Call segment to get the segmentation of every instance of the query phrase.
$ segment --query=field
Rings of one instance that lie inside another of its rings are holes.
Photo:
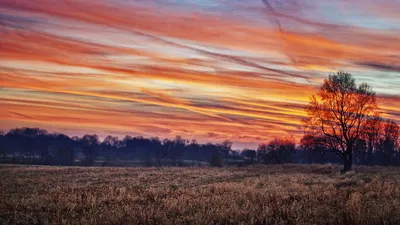
[[[356,167],[354,172],[341,175],[337,166],[327,165],[297,165],[214,168],[104,168],[25,166],[2,165],[0,169],[0,224],[7,224],[400,224],[400,169],[377,167]]]

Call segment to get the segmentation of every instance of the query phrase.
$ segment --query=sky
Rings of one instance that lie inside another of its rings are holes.
[[[0,129],[4,131],[19,127],[39,127],[54,132],[62,132],[72,136],[95,133],[102,137],[111,134],[122,138],[126,135],[150,137],[173,138],[178,135],[186,139],[197,139],[200,143],[232,140],[236,148],[253,148],[276,137],[292,136],[299,139],[302,135],[301,121],[305,116],[304,107],[309,101],[309,96],[317,91],[329,74],[341,70],[353,73],[357,83],[366,82],[376,91],[382,117],[400,122],[400,13],[400,0],[171,0],[115,0],[111,1],[59,0],[0,0]]]

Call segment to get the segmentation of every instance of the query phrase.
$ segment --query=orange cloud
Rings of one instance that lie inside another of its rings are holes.
[[[364,80],[371,80],[372,84],[383,86],[387,83],[400,88],[396,74],[383,72],[384,81],[373,77],[378,74],[373,70],[398,71],[400,40],[395,31],[361,28],[357,26],[334,24],[273,11],[271,15],[285,20],[284,29],[275,29],[269,21],[256,23],[245,16],[238,18],[223,13],[187,12],[173,8],[162,9],[136,4],[128,4],[123,7],[100,1],[61,1],[56,4],[51,0],[40,1],[4,0],[0,2],[0,97],[2,110],[0,114],[1,130],[27,124],[52,128],[96,132],[132,133],[149,136],[172,137],[176,135],[198,139],[202,141],[230,139],[245,143],[256,143],[275,136],[293,135],[301,137],[300,122],[305,115],[303,108],[311,93],[315,92],[328,72],[344,68],[360,71],[370,71],[369,75],[357,75]],[[382,112],[385,117],[400,121],[400,109],[395,103],[399,96],[393,89],[379,94]],[[297,26],[298,22],[304,26],[287,30],[288,25]]]

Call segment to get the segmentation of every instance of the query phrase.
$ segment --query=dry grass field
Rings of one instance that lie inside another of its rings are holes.
[[[7,224],[400,224],[400,169],[376,167],[356,167],[355,172],[343,175],[339,174],[339,167],[327,165],[304,165],[262,166],[238,168],[94,168],[72,167],[20,166],[4,165],[0,167],[0,224]]]

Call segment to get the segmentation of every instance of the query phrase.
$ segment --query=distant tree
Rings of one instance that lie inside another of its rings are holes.
[[[246,158],[250,158],[251,162],[251,164],[254,164],[255,159],[257,156],[257,152],[254,150],[249,149],[245,149],[241,152],[241,156]]]
[[[54,134],[54,143],[52,144],[56,151],[55,154],[55,164],[58,165],[70,166],[74,164],[75,158],[75,152],[74,148],[75,146],[75,141],[67,136],[68,135],[60,134]]]
[[[216,145],[211,143],[207,143],[199,146],[199,151],[200,153],[199,158],[201,161],[205,161],[210,162],[211,158],[217,154],[221,154],[220,151],[219,146]],[[222,158],[220,155],[221,160],[222,162]]]
[[[125,155],[125,159],[128,156],[130,156],[132,159],[135,155],[136,145],[135,140],[134,138],[128,135],[126,135],[122,141],[122,146],[124,146],[123,151],[122,151]]]
[[[375,115],[374,117],[368,118],[365,124],[365,129],[361,136],[366,142],[367,147],[367,151],[366,164],[372,165],[373,161],[373,154],[377,149],[377,147],[380,141],[380,137],[383,131],[383,119],[379,116]]]
[[[222,156],[223,154],[225,158],[228,158],[231,151],[232,151],[231,147],[232,149],[233,142],[229,140],[226,140],[222,142],[220,146]]]
[[[379,148],[382,153],[383,159],[383,164],[387,166],[393,164],[393,160],[395,156],[396,151],[399,147],[398,143],[400,135],[400,128],[395,122],[391,120],[387,120],[384,125],[383,128],[383,135],[381,140],[380,141]]]
[[[263,162],[261,163],[267,164],[268,162],[268,155],[267,144],[263,143],[259,144],[259,145],[257,149],[257,155],[258,161]]]
[[[186,140],[184,139],[180,136],[176,136],[176,137],[173,141],[172,151],[171,152],[170,156],[172,160],[174,165],[178,165],[177,163],[179,159],[179,165],[182,165],[182,160],[186,146]]]
[[[20,156],[24,157],[27,163],[32,163],[35,157],[35,153],[40,153],[37,155],[43,155],[39,152],[42,150],[44,151],[45,146],[44,137],[48,134],[46,130],[37,128],[19,128],[15,129],[11,129],[6,135],[7,140],[10,141],[14,148],[16,148]]]
[[[362,138],[358,138],[355,142],[354,149],[354,155],[353,159],[354,163],[359,164],[366,164],[367,162],[367,144],[366,140]]]
[[[274,164],[279,164],[291,162],[291,157],[294,152],[295,152],[296,148],[296,143],[294,139],[292,138],[286,138],[282,139],[278,138],[276,138],[266,144],[260,144],[258,150],[258,155],[262,160],[265,164],[273,163]]]
[[[299,145],[300,150],[302,150],[304,154],[304,159],[307,163],[311,164],[312,163],[322,163],[326,161],[326,154],[328,150],[326,143],[325,145],[324,137],[318,136],[314,136],[310,134],[305,134],[300,141],[300,147]]]
[[[120,144],[120,141],[118,137],[115,137],[110,135],[106,137],[101,144],[105,151],[111,151],[113,147],[114,148],[119,146],[118,145]]]
[[[83,154],[85,155],[84,164],[85,166],[89,166],[93,165],[94,162],[96,157],[97,157],[98,151],[97,153],[99,146],[100,142],[98,137],[96,134],[92,135],[86,134],[80,140],[83,150]]]
[[[201,161],[202,159],[202,155],[200,151],[200,147],[201,147],[199,143],[194,139],[190,141],[187,146],[187,151],[185,151],[185,157],[192,160],[196,160]]]
[[[276,138],[268,143],[267,147],[268,155],[273,163],[279,164],[291,162],[291,156],[295,151],[295,147],[296,143],[294,139],[288,139],[290,138],[282,139],[278,139]]]
[[[172,141],[168,139],[164,139],[162,142],[163,150],[162,154],[162,158],[166,158],[165,159],[169,158],[169,159],[173,158],[172,153],[173,155],[172,151],[173,153],[173,148],[174,144],[173,141]]]
[[[176,136],[176,138],[172,140],[166,139],[163,140],[163,146],[162,144],[163,151],[162,155],[169,158],[174,166],[181,165],[183,164],[183,157],[187,146],[186,145],[186,140],[184,139],[180,136]]]
[[[157,166],[161,166],[162,154],[162,145],[160,139],[156,137],[150,139],[150,147],[151,153],[155,156],[156,160],[156,162]]]
[[[81,140],[78,136],[74,136],[70,138],[76,143],[77,143]]]
[[[337,153],[343,160],[344,164],[343,173],[352,169],[353,153],[356,141],[366,130],[365,123],[372,117],[378,114],[375,92],[373,92],[371,87],[365,83],[357,86],[354,79],[351,74],[340,71],[335,74],[331,74],[325,81],[317,95],[312,95],[310,102],[306,108],[308,116],[304,123],[305,132],[318,133],[327,137],[326,141]]]
[[[51,135],[45,131],[34,138],[34,150],[39,156],[41,165],[42,164],[50,164],[51,162],[51,158],[49,150],[49,144],[51,139]]]
[[[106,137],[101,144],[102,153],[103,153],[105,158],[105,162],[102,164],[106,165],[111,161],[114,154],[113,150],[120,148],[121,142],[118,137],[114,137],[110,135]]]

